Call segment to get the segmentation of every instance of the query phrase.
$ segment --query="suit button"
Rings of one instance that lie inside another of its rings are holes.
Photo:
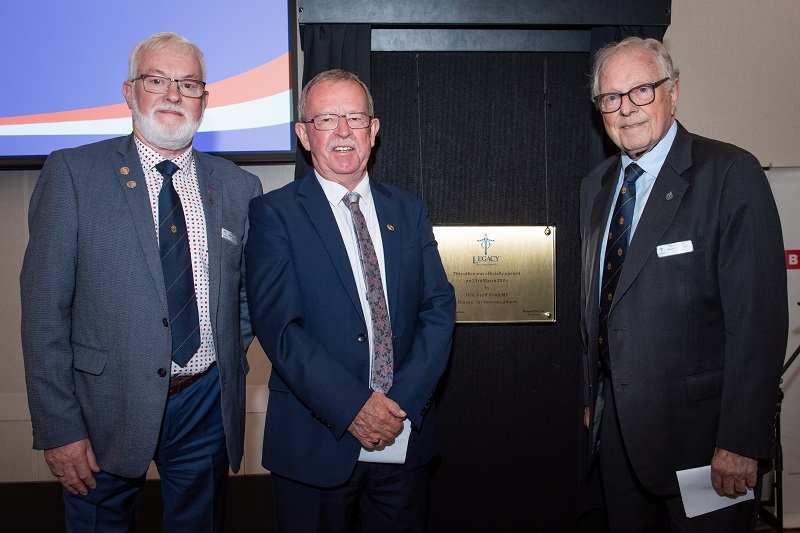
[[[163,318],[163,324],[165,327],[169,327],[169,322],[168,318]]]
[[[158,371],[158,375],[162,377],[164,377],[167,375],[167,371],[163,368],[159,368]]]
[[[357,341],[360,343],[362,343],[366,342],[367,338],[368,338],[367,335],[363,333],[359,333],[357,337]]]

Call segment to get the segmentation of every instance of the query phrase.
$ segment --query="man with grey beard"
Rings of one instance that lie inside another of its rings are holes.
[[[51,154],[45,163],[33,193],[29,213],[30,237],[21,273],[22,337],[34,448],[41,449],[52,474],[62,483],[68,531],[134,531],[139,495],[152,460],[161,477],[165,531],[222,531],[228,470],[238,471],[243,453],[245,406],[246,351],[252,339],[244,288],[242,252],[248,229],[248,202],[263,192],[259,179],[230,162],[192,149],[192,140],[202,119],[209,94],[205,89],[206,67],[201,50],[175,33],[158,33],[137,44],[129,56],[129,74],[121,89],[132,114],[133,134]]]

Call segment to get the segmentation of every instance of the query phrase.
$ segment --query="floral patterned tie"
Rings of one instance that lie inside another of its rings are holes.
[[[359,207],[360,194],[353,192],[345,194],[343,200],[349,207],[352,215],[354,227],[359,245],[359,254],[367,290],[367,296],[372,322],[373,340],[372,353],[373,357],[370,381],[370,386],[373,390],[386,394],[392,386],[393,376],[393,355],[391,326],[388,315],[388,311],[385,294],[383,289],[379,262],[367,226],[365,218]]]

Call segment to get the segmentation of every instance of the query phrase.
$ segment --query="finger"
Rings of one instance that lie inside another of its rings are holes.
[[[76,471],[77,475],[82,482],[87,486],[92,489],[96,489],[96,481],[92,475],[92,471],[88,463],[83,463],[76,466]]]
[[[720,497],[725,495],[723,487],[722,478],[717,475],[712,475],[711,479],[712,485],[715,491]]]
[[[73,495],[76,495],[80,492],[70,484],[65,477],[62,477],[58,479],[60,481],[63,488],[68,492]]]
[[[731,497],[736,497],[737,493],[734,479],[730,477],[726,477],[723,481],[723,490],[726,496]]]
[[[86,444],[87,446],[86,454],[88,463],[91,471],[95,473],[100,473],[100,468],[98,464],[90,442]]]

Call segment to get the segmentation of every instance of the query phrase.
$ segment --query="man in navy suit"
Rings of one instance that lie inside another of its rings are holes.
[[[48,157],[32,195],[29,216],[30,236],[21,275],[23,353],[35,448],[42,449],[50,470],[63,486],[68,531],[104,532],[134,531],[139,497],[151,460],[159,468],[164,508],[164,532],[222,531],[228,469],[238,470],[243,455],[245,406],[246,350],[252,338],[242,280],[242,252],[247,230],[247,210],[250,199],[262,193],[260,180],[228,161],[192,150],[192,140],[206,108],[206,68],[202,52],[185,38],[172,33],[158,33],[139,43],[130,54],[129,75],[121,90],[133,116],[133,135],[55,152]],[[180,363],[173,360],[173,330],[177,330],[158,244],[169,231],[189,241],[182,265],[187,297],[196,304],[190,331],[194,341]],[[160,193],[167,180],[157,167],[161,163],[178,166],[170,181],[182,207],[184,222],[161,226]]]
[[[601,163],[583,180],[581,192],[582,278],[582,328],[586,369],[584,422],[594,444],[592,456],[603,480],[610,532],[694,531],[753,531],[757,517],[761,475],[769,466],[779,377],[786,349],[788,329],[787,289],[781,226],[769,184],[757,158],[737,147],[688,133],[675,119],[679,90],[678,72],[662,42],[632,37],[599,50],[593,70],[593,100],[603,117],[606,132],[622,152]],[[686,518],[676,472],[710,465],[710,482],[719,497],[734,499],[754,490],[756,497],[707,514]],[[617,197],[634,204],[630,215]]]
[[[369,90],[356,75],[339,69],[321,73],[307,84],[300,97],[296,132],[304,147],[311,152],[314,169],[306,177],[250,202],[251,233],[245,250],[249,307],[255,332],[272,363],[262,462],[271,472],[277,529],[283,532],[347,532],[354,520],[360,520],[362,531],[423,531],[425,522],[429,462],[438,451],[433,395],[448,360],[455,313],[454,292],[443,269],[424,200],[406,191],[377,181],[367,174],[367,164],[379,127]],[[373,362],[373,355],[386,349],[373,329],[373,313],[366,294],[377,286],[389,313],[391,364]],[[371,279],[362,265],[349,192],[354,194],[374,248],[373,263],[377,260],[380,280]],[[373,382],[370,370],[377,365],[391,380],[389,389]]]

